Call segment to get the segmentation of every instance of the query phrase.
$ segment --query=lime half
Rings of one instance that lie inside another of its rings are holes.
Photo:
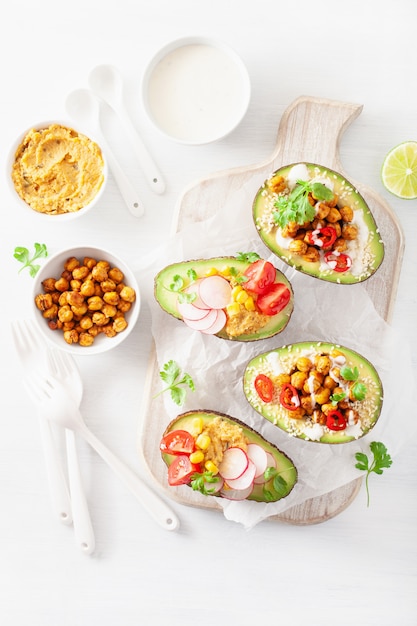
[[[381,174],[383,184],[388,191],[398,197],[406,199],[413,199],[417,198],[417,142],[413,141],[408,141],[400,144],[393,148],[387,155],[384,161]]]

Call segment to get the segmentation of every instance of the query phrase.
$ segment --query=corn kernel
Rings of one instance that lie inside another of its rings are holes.
[[[197,437],[196,442],[196,446],[202,450],[206,450],[209,446],[211,442],[211,438],[206,434],[202,433]]]
[[[191,453],[189,458],[191,463],[196,464],[197,464],[201,463],[204,459],[204,453],[200,450],[194,451],[196,452]]]
[[[240,307],[239,303],[235,302],[226,307],[227,312],[229,316],[233,316],[239,313],[240,311]]]
[[[218,473],[218,469],[216,465],[210,460],[205,463],[205,469],[208,471],[213,472],[211,473],[216,474]]]
[[[217,269],[213,267],[211,267],[211,268],[207,270],[205,274],[206,276],[210,276],[217,275],[219,273]]]
[[[246,299],[248,300],[245,300],[244,305],[247,311],[254,311],[256,307],[253,299],[252,296],[250,296]]]
[[[195,437],[201,433],[203,429],[203,425],[204,423],[202,418],[201,417],[197,417],[192,420],[192,422],[191,427],[193,436]]]
[[[231,295],[233,300],[236,300],[237,295],[243,290],[242,286],[241,285],[237,285],[233,287]]]
[[[243,289],[237,294],[236,299],[236,301],[243,304],[249,297],[248,293],[244,290]]]
[[[231,272],[230,266],[224,266],[221,270],[220,274],[221,273],[224,276],[230,276]]]

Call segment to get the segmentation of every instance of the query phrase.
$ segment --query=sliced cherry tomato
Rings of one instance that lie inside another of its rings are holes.
[[[308,231],[305,238],[306,242],[310,244],[319,247],[323,250],[327,250],[331,249],[337,238],[337,234],[336,229],[330,226],[325,227],[316,229],[312,231]]]
[[[330,430],[337,431],[343,430],[347,427],[347,422],[345,418],[339,410],[330,410],[326,417],[326,425]]]
[[[165,453],[174,455],[187,454],[191,454],[195,448],[195,441],[193,436],[187,431],[177,429],[179,430],[174,430],[166,434],[162,439],[160,445],[160,450]]]
[[[267,403],[271,402],[273,397],[273,383],[269,377],[264,374],[258,374],[255,379],[254,384],[256,390],[261,400]]]
[[[325,259],[326,263],[330,266],[330,268],[337,272],[344,272],[348,270],[351,266],[352,262],[351,258],[347,255],[343,253],[339,253],[338,251],[330,251],[325,254]]]
[[[276,283],[271,286],[267,292],[259,296],[256,302],[260,312],[266,315],[271,316],[275,315],[285,308],[291,299],[291,293],[288,287],[282,283]]]
[[[177,455],[168,467],[168,482],[172,487],[189,483],[193,474],[201,471],[200,466],[192,463],[187,455]]]
[[[257,294],[261,294],[266,293],[275,282],[276,274],[276,269],[271,263],[262,259],[259,259],[254,262],[245,270],[244,275],[248,280],[241,284],[244,288]]]
[[[297,389],[289,383],[285,383],[281,389],[280,398],[280,402],[282,406],[286,409],[291,411],[297,409],[300,405],[300,401]]]

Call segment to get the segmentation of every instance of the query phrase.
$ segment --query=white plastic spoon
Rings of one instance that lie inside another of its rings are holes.
[[[110,168],[129,211],[136,217],[141,217],[144,212],[144,208],[138,197],[138,194],[124,173],[106,140],[101,129],[100,118],[100,101],[87,89],[79,89],[70,93],[66,100],[66,109],[69,115],[81,125],[85,125],[93,131],[101,145],[110,165]]]
[[[131,120],[124,103],[123,88],[123,79],[117,68],[111,65],[104,64],[96,67],[92,70],[89,76],[89,84],[92,91],[103,100],[117,113],[125,128],[127,135],[130,139],[142,169],[151,188],[155,193],[162,194],[165,190],[165,185],[162,176],[138,133]]]

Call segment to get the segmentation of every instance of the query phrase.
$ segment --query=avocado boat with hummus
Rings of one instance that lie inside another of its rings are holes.
[[[268,248],[287,264],[302,272],[326,281],[342,284],[353,284],[361,282],[373,275],[382,263],[384,256],[384,246],[373,216],[363,197],[342,175],[328,168],[313,163],[295,163],[276,170],[264,183],[257,193],[253,205],[253,219],[259,235]]]
[[[318,342],[301,342],[278,348],[255,357],[246,365],[243,384],[245,395],[251,406],[267,420],[292,436],[310,441],[333,444],[350,442],[366,435],[376,423],[382,409],[383,397],[382,383],[373,365],[358,353],[348,348],[330,343]]]
[[[154,295],[161,308],[194,330],[207,334],[212,334],[225,339],[240,341],[251,341],[268,338],[281,332],[287,325],[292,314],[294,297],[291,285],[287,278],[269,262],[262,259],[255,253],[240,253],[234,257],[222,257],[174,263],[161,270],[154,279]]]
[[[160,441],[161,456],[168,469],[168,485],[175,487],[186,485],[206,496],[215,496],[235,500],[254,500],[260,502],[274,502],[289,495],[298,479],[296,467],[288,456],[254,430],[236,418],[215,411],[198,410],[187,412],[177,416],[167,427]]]

